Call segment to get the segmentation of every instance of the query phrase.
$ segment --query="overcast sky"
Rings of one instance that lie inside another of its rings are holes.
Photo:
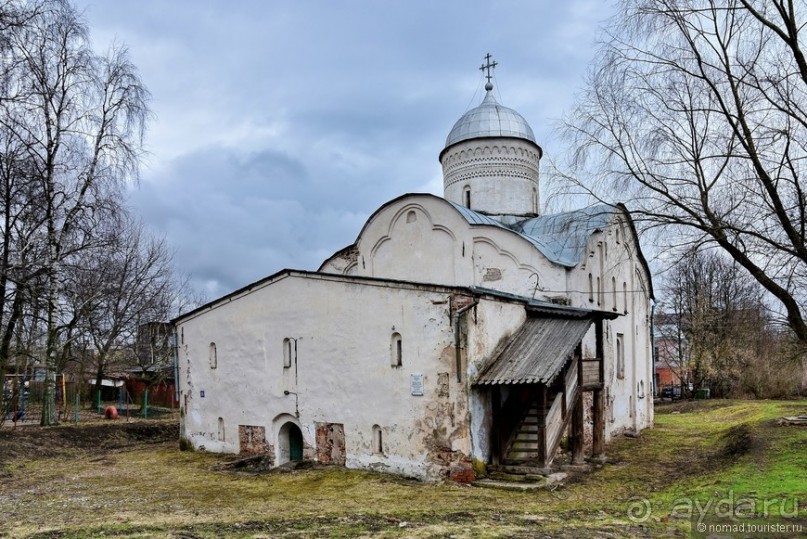
[[[104,49],[115,40],[126,45],[153,97],[154,118],[147,136],[148,152],[140,185],[131,191],[131,207],[173,247],[177,270],[191,274],[194,285],[211,299],[286,267],[315,270],[334,251],[352,243],[367,218],[380,204],[405,192],[443,193],[438,155],[454,122],[483,98],[481,62],[488,51],[499,64],[494,81],[499,102],[519,111],[530,123],[546,157],[568,151],[553,132],[554,124],[571,106],[595,54],[598,29],[611,14],[612,4],[603,0],[445,1],[247,1],[83,0],[75,3],[85,12],[96,48]]]

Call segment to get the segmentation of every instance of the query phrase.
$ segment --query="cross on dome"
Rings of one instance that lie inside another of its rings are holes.
[[[494,60],[491,64],[491,59],[492,57],[490,53],[487,53],[485,57],[486,63],[481,65],[479,69],[484,72],[486,70],[487,72],[485,76],[487,80],[485,87],[486,91],[490,91],[494,88],[491,82],[492,77],[491,70],[495,68],[499,64]]]

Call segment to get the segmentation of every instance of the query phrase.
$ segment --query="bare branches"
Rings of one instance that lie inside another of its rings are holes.
[[[794,333],[807,346],[807,326],[804,313],[807,260],[804,178],[807,156],[807,71],[799,33],[807,8],[802,2],[739,0],[625,0],[590,78],[587,92],[566,124],[566,136],[579,149],[564,178],[581,178],[580,183],[607,200],[605,193],[629,194],[639,226],[669,225],[688,231],[692,242],[707,242],[720,246],[781,303]]]
[[[121,207],[124,186],[137,180],[144,132],[150,116],[148,105],[150,96],[124,46],[113,45],[105,57],[98,56],[90,46],[88,28],[68,0],[11,0],[0,3],[0,218],[0,373],[5,370],[12,353],[20,357],[22,347],[12,350],[15,341],[40,351],[43,358],[46,376],[42,425],[55,422],[53,401],[56,372],[87,348],[94,348],[101,366],[110,352],[133,342],[139,324],[167,319],[175,287],[170,256],[162,242],[153,238]]]

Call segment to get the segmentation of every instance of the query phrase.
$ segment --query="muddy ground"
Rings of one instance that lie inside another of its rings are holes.
[[[545,490],[527,493],[502,491],[452,484],[427,484],[390,475],[328,467],[317,467],[268,473],[260,467],[227,467],[236,457],[178,450],[178,427],[175,421],[119,421],[50,428],[0,428],[0,538],[78,538],[93,537],[203,539],[221,537],[250,538],[369,537],[510,538],[689,537],[691,522],[675,511],[676,500],[697,498],[704,501],[732,496],[749,496],[759,500],[807,498],[807,429],[777,426],[777,417],[807,412],[806,402],[709,401],[668,403],[658,407],[656,427],[635,438],[619,438],[607,447],[609,462],[603,467]],[[647,508],[646,514],[631,513],[636,507]],[[807,520],[804,506],[798,517]]]

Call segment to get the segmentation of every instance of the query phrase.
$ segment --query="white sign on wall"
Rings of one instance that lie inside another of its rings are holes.
[[[424,396],[424,390],[423,373],[414,373],[410,375],[410,391],[412,396]]]

